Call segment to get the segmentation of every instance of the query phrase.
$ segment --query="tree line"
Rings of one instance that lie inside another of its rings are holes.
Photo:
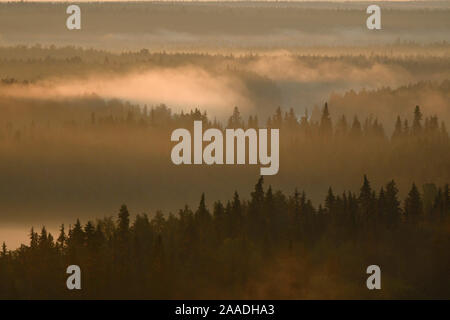
[[[321,202],[329,185],[339,192],[357,189],[361,175],[367,174],[375,184],[379,185],[393,178],[401,191],[399,196],[404,197],[414,181],[420,186],[430,182],[443,186],[450,179],[450,141],[445,123],[438,116],[424,113],[422,108],[412,106],[410,114],[405,117],[392,117],[389,122],[382,122],[373,117],[339,115],[340,109],[329,103],[318,110],[299,115],[294,110],[277,108],[270,117],[264,118],[259,114],[245,115],[237,106],[226,120],[220,121],[197,109],[186,112],[174,112],[165,105],[141,107],[127,103],[93,98],[87,101],[61,102],[55,105],[31,106],[22,111],[23,104],[11,108],[16,114],[25,113],[32,115],[22,121],[0,122],[0,163],[4,169],[0,173],[5,184],[0,195],[4,208],[23,216],[23,222],[43,203],[52,210],[46,214],[59,218],[62,212],[80,211],[79,217],[85,219],[95,215],[100,207],[111,211],[118,198],[139,210],[153,209],[175,210],[184,203],[195,204],[205,185],[210,186],[209,197],[224,200],[224,194],[247,189],[257,173],[253,166],[240,166],[225,168],[218,166],[197,166],[193,168],[173,165],[169,156],[173,145],[170,140],[171,131],[178,128],[192,129],[194,120],[201,120],[205,129],[212,127],[222,129],[267,127],[280,128],[280,171],[268,181],[284,192],[288,192],[301,185],[315,204]],[[190,192],[184,192],[184,185],[190,185]],[[393,130],[385,129],[390,122]]]
[[[203,193],[195,210],[186,205],[176,213],[136,214],[133,220],[126,205],[122,205],[117,215],[83,223],[79,220],[67,227],[61,224],[59,235],[55,237],[43,227],[40,231],[31,228],[28,244],[14,250],[8,250],[4,242],[0,256],[0,297],[25,299],[42,298],[248,298],[306,298],[315,293],[317,297],[386,297],[409,298],[432,297],[449,298],[449,286],[443,280],[447,276],[450,264],[450,199],[449,184],[437,188],[434,184],[424,185],[422,193],[414,183],[403,202],[399,199],[396,183],[392,180],[377,191],[365,176],[358,192],[347,191],[337,195],[330,186],[323,204],[314,206],[304,193],[297,190],[288,195],[264,186],[263,177],[259,178],[248,200],[243,200],[237,191],[227,202],[215,201],[210,209]],[[370,264],[379,264],[383,271],[383,291],[377,296],[365,289],[364,270]],[[72,264],[80,265],[82,272],[82,290],[69,291],[65,284],[65,269]]]

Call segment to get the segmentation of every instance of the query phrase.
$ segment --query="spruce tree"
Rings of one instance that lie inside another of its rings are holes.
[[[417,135],[418,133],[419,135],[422,129],[421,121],[422,119],[422,114],[420,110],[420,108],[418,105],[415,107],[413,123],[412,128],[413,134]]]
[[[330,115],[328,108],[328,104],[326,102],[322,111],[321,119],[320,124],[320,130],[322,134],[328,135],[332,133],[332,125]]]
[[[414,223],[418,222],[423,212],[423,205],[421,197],[419,192],[415,184],[413,183],[410,191],[408,194],[407,198],[405,200],[404,208],[405,216],[407,220]]]

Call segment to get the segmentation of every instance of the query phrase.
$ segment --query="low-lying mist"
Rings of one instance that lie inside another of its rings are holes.
[[[225,55],[217,54],[177,54],[151,53],[145,50],[119,55],[98,51],[89,51],[70,50],[61,57],[61,49],[50,48],[42,49],[29,48],[25,50],[47,51],[47,58],[41,63],[31,63],[27,60],[14,61],[10,64],[3,63],[0,76],[6,78],[15,73],[17,81],[0,87],[0,93],[5,96],[39,99],[73,99],[93,94],[106,100],[116,99],[149,106],[163,103],[170,106],[173,111],[188,111],[197,107],[210,115],[224,121],[232,109],[237,105],[244,116],[256,113],[264,119],[278,106],[288,109],[293,108],[296,113],[301,114],[340,94],[378,89],[394,89],[424,81],[440,83],[450,78],[450,57],[437,55],[421,56],[411,53],[402,57],[364,54],[341,56],[297,55],[281,51],[275,51],[264,54]],[[446,119],[447,95],[420,91],[418,95],[428,95],[416,102],[434,113],[443,111]],[[389,118],[394,114],[405,114],[396,107],[386,109],[381,106],[370,110],[370,114],[376,118],[386,119],[386,111]],[[364,105],[350,107],[343,106],[346,115],[351,116],[357,112],[364,111]],[[11,48],[11,54],[18,50]],[[8,56],[7,51],[0,56]]]
[[[195,207],[202,192],[207,192],[207,199],[230,199],[235,189],[245,193],[251,190],[258,176],[259,168],[253,166],[205,167],[174,166],[170,160],[170,133],[175,128],[189,126],[206,111],[209,121],[217,119],[225,126],[235,106],[239,107],[243,121],[247,123],[248,115],[257,115],[260,126],[265,127],[268,119],[280,106],[282,114],[276,117],[292,122],[285,114],[291,108],[296,122],[309,121],[310,130],[281,128],[280,172],[266,181],[276,188],[290,193],[297,187],[305,190],[314,203],[321,203],[330,184],[339,192],[359,189],[362,175],[367,174],[376,187],[394,178],[402,190],[408,190],[414,181],[420,186],[426,183],[446,184],[449,179],[448,140],[437,138],[430,143],[405,141],[396,146],[388,142],[398,115],[411,124],[415,105],[420,105],[424,117],[439,116],[439,121],[426,120],[433,129],[450,122],[449,67],[448,44],[438,46],[401,48],[395,54],[363,52],[348,54],[319,51],[300,55],[282,51],[240,54],[172,53],[141,51],[117,53],[69,47],[0,47],[0,230],[12,235],[17,231],[25,238],[30,225],[45,225],[53,232],[59,223],[82,219],[114,215],[121,204],[126,203],[133,212],[154,212],[159,209],[175,213],[186,204]],[[325,141],[316,132],[327,100],[334,130],[343,114],[347,117],[347,127],[354,126],[354,116],[358,116],[360,125],[365,131],[363,140],[346,139]],[[380,133],[379,123],[384,129],[384,134],[370,137],[372,131]],[[8,237],[6,241],[16,244],[18,238]],[[201,113],[189,113],[197,107]],[[302,119],[307,108],[307,118]]]
[[[211,114],[220,117],[228,116],[230,106],[240,106],[244,111],[253,108],[253,102],[249,100],[246,86],[240,78],[229,74],[214,74],[200,67],[188,66],[183,66],[176,68],[154,68],[138,72],[133,72],[120,75],[89,75],[81,79],[67,79],[62,78],[39,81],[33,84],[12,86],[4,90],[5,95],[33,99],[72,99],[94,94],[106,100],[117,99],[143,105],[157,105],[162,103],[172,106],[174,111],[187,111],[194,108],[199,107]]]

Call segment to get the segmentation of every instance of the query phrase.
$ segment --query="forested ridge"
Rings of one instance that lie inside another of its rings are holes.
[[[340,112],[349,117],[356,113],[364,117],[371,114],[386,124],[387,129],[391,130],[390,118],[397,115],[406,116],[411,105],[420,104],[426,113],[439,113],[442,120],[448,122],[450,118],[448,105],[449,45],[446,41],[429,46],[396,44],[374,47],[334,47],[307,48],[298,52],[275,53],[254,51],[233,52],[181,51],[171,52],[144,49],[116,52],[71,46],[44,45],[0,47],[0,96],[15,96],[37,100],[49,99],[61,97],[74,100],[78,97],[92,92],[103,98],[115,98],[149,105],[162,103],[185,110],[196,107],[208,110],[210,115],[222,117],[225,111],[237,104],[246,117],[251,112],[265,118],[279,105],[300,113],[316,104],[321,104],[328,98],[331,105],[339,105]],[[177,100],[174,95],[163,93],[167,90],[181,94]],[[129,86],[131,80],[134,85]]]
[[[433,298],[449,298],[448,273],[450,262],[450,201],[449,186],[424,185],[422,193],[414,183],[404,201],[400,201],[394,180],[376,190],[365,175],[360,191],[335,194],[331,187],[323,204],[315,207],[303,192],[297,190],[288,195],[264,186],[262,176],[246,201],[237,192],[226,202],[216,201],[209,209],[203,193],[197,208],[192,209],[186,206],[175,214],[137,214],[133,221],[125,204],[121,206],[118,215],[82,223],[79,219],[71,226],[61,226],[59,235],[53,236],[44,227],[40,230],[31,229],[29,243],[10,252],[4,243],[0,258],[0,298],[185,298]],[[383,290],[376,293],[368,291],[365,286],[365,268],[371,264],[379,264],[383,272]],[[65,282],[67,265],[78,264],[82,271],[82,290],[68,291]]]
[[[391,179],[396,180],[403,198],[413,181],[420,186],[431,181],[441,186],[450,180],[450,142],[445,122],[436,115],[422,113],[422,109],[411,107],[408,117],[392,117],[389,122],[394,129],[392,133],[385,129],[387,123],[371,116],[367,117],[339,115],[339,109],[331,105],[299,115],[292,109],[277,108],[270,117],[264,118],[257,114],[244,116],[237,107],[226,121],[220,121],[197,109],[187,112],[174,112],[165,105],[142,107],[114,100],[106,102],[97,97],[70,101],[50,101],[36,105],[26,100],[0,105],[5,122],[0,125],[0,165],[3,169],[0,173],[0,208],[10,216],[24,223],[41,223],[36,220],[30,221],[30,217],[51,217],[55,223],[68,222],[77,217],[85,219],[112,211],[123,201],[136,211],[165,209],[173,212],[186,203],[193,206],[206,185],[211,199],[224,201],[235,190],[250,190],[258,167],[249,165],[235,166],[174,166],[170,159],[171,148],[170,135],[177,128],[192,129],[194,120],[202,120],[204,128],[240,128],[267,127],[280,129],[280,172],[267,180],[285,193],[299,186],[306,191],[314,203],[320,203],[330,185],[338,192],[355,189],[359,184],[360,177],[367,174],[375,184],[380,185]],[[186,189],[192,180],[198,182]]]

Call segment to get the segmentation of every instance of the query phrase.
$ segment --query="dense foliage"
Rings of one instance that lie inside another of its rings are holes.
[[[368,298],[372,297],[419,298],[448,298],[450,292],[447,279],[450,262],[450,197],[448,184],[438,188],[433,184],[425,185],[423,193],[413,184],[402,206],[397,196],[398,190],[393,180],[376,192],[365,175],[363,183],[358,193],[347,192],[337,196],[330,187],[323,206],[314,207],[305,194],[297,191],[288,196],[269,187],[264,191],[263,178],[259,179],[248,201],[242,200],[236,191],[232,200],[223,203],[217,200],[210,210],[206,205],[204,193],[196,210],[192,210],[187,206],[174,215],[164,216],[160,211],[153,215],[138,214],[132,222],[126,205],[122,205],[117,216],[88,222],[83,225],[78,221],[67,229],[62,225],[58,237],[54,238],[44,227],[39,233],[31,228],[29,244],[9,252],[4,244],[0,259],[0,297],[5,298],[271,298]],[[373,293],[365,287],[365,268],[372,264],[381,265],[383,290]],[[66,287],[65,269],[72,264],[80,265],[82,272],[82,291],[69,291]]]

